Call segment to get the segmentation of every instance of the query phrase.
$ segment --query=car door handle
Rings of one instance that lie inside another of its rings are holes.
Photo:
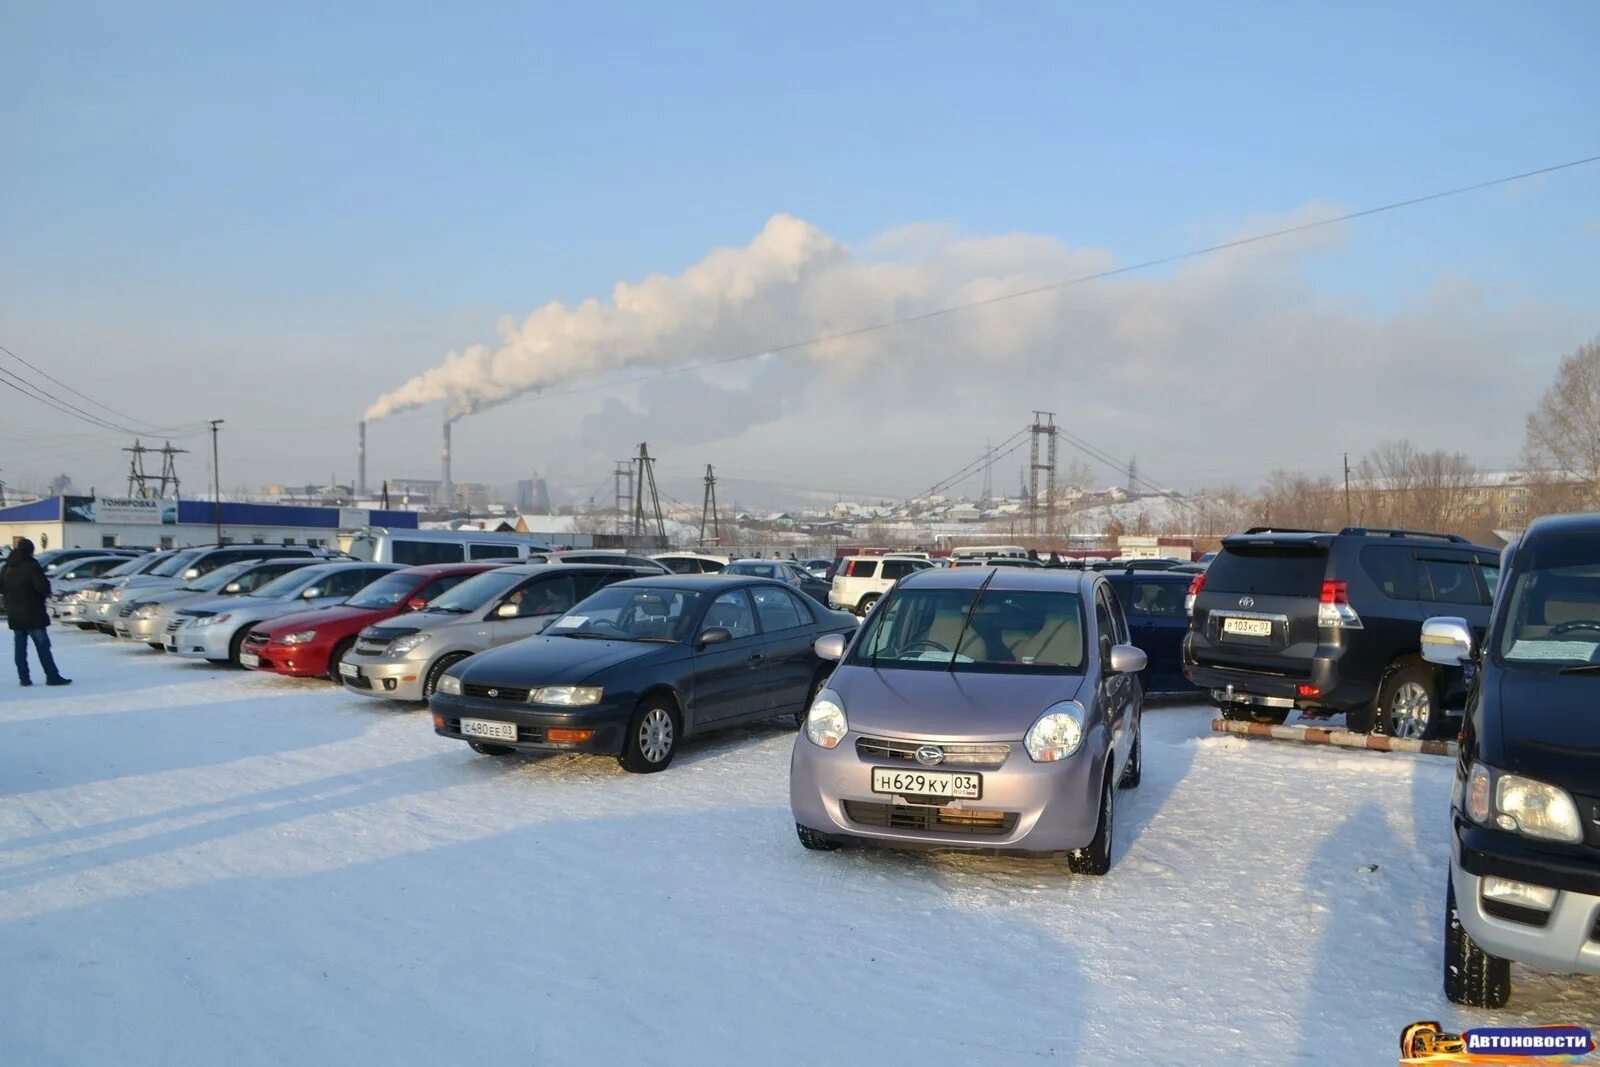
[[[757,664],[765,660],[766,656],[761,653],[756,653],[748,656],[748,662],[752,664]]]

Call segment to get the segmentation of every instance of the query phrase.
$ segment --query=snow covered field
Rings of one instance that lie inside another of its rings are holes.
[[[690,745],[664,775],[628,776],[609,759],[496,760],[433,736],[421,711],[390,709],[328,686],[218,670],[94,636],[56,630],[59,659],[77,683],[68,690],[0,688],[0,1054],[6,1063],[873,1063],[1395,1063],[1399,1029],[1421,1018],[1457,1029],[1490,1019],[1592,1023],[1600,1012],[1600,980],[1553,980],[1519,969],[1512,1012],[1466,1015],[1442,1000],[1438,978],[1449,770],[1445,762],[1213,737],[1207,708],[1155,707],[1147,715],[1145,784],[1119,802],[1120,859],[1108,878],[1073,877],[1052,861],[858,850],[814,855],[799,848],[787,811],[786,772],[794,731],[774,723]]]

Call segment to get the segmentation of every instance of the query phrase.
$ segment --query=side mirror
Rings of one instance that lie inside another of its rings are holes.
[[[1148,657],[1144,651],[1132,645],[1115,645],[1110,648],[1109,667],[1112,672],[1120,674],[1138,673],[1147,667]]]
[[[322,591],[320,587],[314,586],[303,591],[301,595],[302,599],[316,599],[322,595]]]
[[[733,635],[729,630],[719,627],[712,627],[701,632],[696,641],[696,647],[702,648],[731,641]]]
[[[406,611],[415,612],[424,610],[428,602],[426,599],[419,597],[414,597],[407,602],[406,607]]]
[[[517,616],[519,609],[519,605],[514,603],[506,603],[501,605],[496,609],[495,614],[496,618],[512,618]]]
[[[842,634],[827,634],[816,639],[813,644],[813,650],[820,659],[827,661],[837,661],[842,659],[846,646],[846,637]]]
[[[1465,619],[1457,617],[1433,617],[1424,622],[1421,633],[1421,651],[1424,659],[1435,664],[1455,666],[1468,662],[1472,658],[1474,650],[1473,634]]]
[[[230,594],[236,594],[242,591],[239,582],[229,582],[224,588],[223,592]]]

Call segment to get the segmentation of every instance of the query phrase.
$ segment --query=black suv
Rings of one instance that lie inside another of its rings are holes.
[[[1449,712],[1463,707],[1466,688],[1463,669],[1426,663],[1419,651],[1422,620],[1444,612],[1466,618],[1480,638],[1487,626],[1500,566],[1497,552],[1449,534],[1350,527],[1337,533],[1256,528],[1224,539],[1220,553],[1190,585],[1190,627],[1183,650],[1186,675],[1197,685],[1208,690],[1226,718],[1282,723],[1295,708],[1319,714],[1344,713],[1350,730],[1417,738],[1443,734]]]
[[[1505,591],[1496,604],[1487,640],[1464,618],[1445,616],[1426,621],[1422,645],[1429,660],[1450,667],[1475,665],[1452,797],[1452,851],[1447,902],[1442,984],[1450,1001],[1474,1006],[1499,1007],[1510,997],[1511,960],[1559,973],[1600,974],[1600,714],[1600,514],[1541,518],[1506,552]]]

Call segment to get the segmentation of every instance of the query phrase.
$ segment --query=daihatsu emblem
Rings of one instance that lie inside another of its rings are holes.
[[[918,747],[915,753],[915,759],[921,764],[928,766],[933,766],[942,762],[944,754],[940,747],[929,745]]]
[[[1239,599],[1238,603],[1239,607],[1248,609],[1254,606],[1255,602],[1253,598],[1249,596],[1244,596]]]
[[[492,688],[488,690],[486,695],[491,698],[497,698],[500,694],[498,689]]]

